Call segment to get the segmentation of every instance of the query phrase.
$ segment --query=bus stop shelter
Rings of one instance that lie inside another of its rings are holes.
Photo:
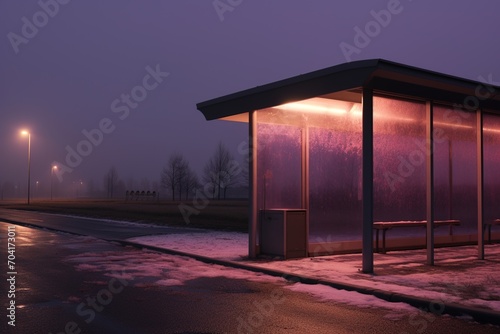
[[[498,240],[500,235],[495,230],[500,218],[500,174],[496,170],[500,163],[500,88],[489,83],[470,80],[379,59],[346,63],[253,88],[203,102],[196,106],[208,120],[222,120],[248,123],[250,143],[249,148],[249,257],[255,257],[261,254],[281,255],[286,258],[359,251],[363,254],[362,272],[373,272],[373,254],[378,248],[378,233],[383,236],[384,249],[401,249],[423,246],[427,249],[427,264],[434,265],[434,246],[462,244],[478,244],[478,258],[484,259],[485,230],[490,233],[488,240]]]

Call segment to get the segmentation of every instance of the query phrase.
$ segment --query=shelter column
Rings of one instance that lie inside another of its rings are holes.
[[[301,161],[301,179],[302,187],[301,202],[302,208],[306,210],[306,256],[309,256],[309,128],[307,124],[305,124],[302,130],[302,134]]]
[[[258,217],[257,194],[257,111],[249,111],[249,148],[248,152],[249,174],[249,257],[254,259],[257,255],[257,235]]]
[[[362,271],[365,273],[372,273],[374,265],[373,262],[373,93],[372,89],[363,88],[362,105],[363,110],[362,117],[362,192],[363,196],[362,203],[363,226],[362,245]]]
[[[426,228],[427,262],[428,265],[434,265],[434,149],[433,126],[433,103],[429,100],[426,104],[426,148],[427,152],[426,157],[426,216],[427,224]]]
[[[481,109],[478,109],[476,112],[477,150],[477,210],[478,230],[477,234],[478,238],[478,259],[484,260],[484,228],[483,222],[484,218],[483,215],[484,211],[483,202],[483,191],[484,183],[483,166],[484,162],[483,145],[483,113]]]

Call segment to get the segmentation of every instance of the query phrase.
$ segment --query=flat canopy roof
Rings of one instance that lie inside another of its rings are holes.
[[[256,110],[267,108],[287,103],[324,95],[340,91],[363,88],[372,89],[377,92],[434,101],[440,103],[448,103],[465,104],[470,107],[476,106],[500,113],[500,87],[488,85],[480,82],[410,66],[381,59],[371,59],[346,63],[319,70],[245,90],[203,102],[197,104],[197,109],[201,111],[207,120],[212,120]]]

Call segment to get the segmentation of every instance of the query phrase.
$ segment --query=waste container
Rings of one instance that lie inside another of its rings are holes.
[[[279,256],[286,259],[291,258],[307,257],[307,233],[306,210],[302,209],[267,209],[260,212],[260,254]]]

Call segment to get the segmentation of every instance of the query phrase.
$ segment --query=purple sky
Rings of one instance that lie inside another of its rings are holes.
[[[18,134],[24,126],[32,131],[32,181],[49,182],[51,162],[57,161],[66,165],[67,146],[77,151],[77,144],[86,138],[81,131],[102,127],[109,132],[101,138],[94,132],[96,145],[89,147],[92,151],[79,162],[74,160],[73,172],[62,175],[66,183],[80,178],[86,182],[92,178],[100,187],[104,173],[114,164],[123,180],[131,178],[157,180],[170,154],[176,151],[183,153],[196,171],[200,172],[219,141],[223,141],[238,159],[237,147],[247,136],[247,125],[217,121],[207,122],[196,108],[196,103],[226,94],[352,60],[381,58],[477,80],[480,75],[500,83],[498,31],[500,6],[498,1],[460,1],[386,0],[378,1],[220,0],[219,14],[212,0],[145,1],[133,0],[81,1],[55,0],[0,1],[0,29],[3,36],[0,46],[0,182],[9,181],[22,185],[26,183],[27,141]],[[355,27],[365,30],[367,24],[372,28],[370,40],[346,57],[340,46],[342,42],[355,46]],[[375,20],[373,12],[392,10],[391,18],[381,15],[382,24],[369,24]],[[157,82],[150,74],[156,69],[170,74],[157,76]],[[28,27],[35,21],[39,25],[37,33]],[[42,14],[41,2],[53,16]]]

